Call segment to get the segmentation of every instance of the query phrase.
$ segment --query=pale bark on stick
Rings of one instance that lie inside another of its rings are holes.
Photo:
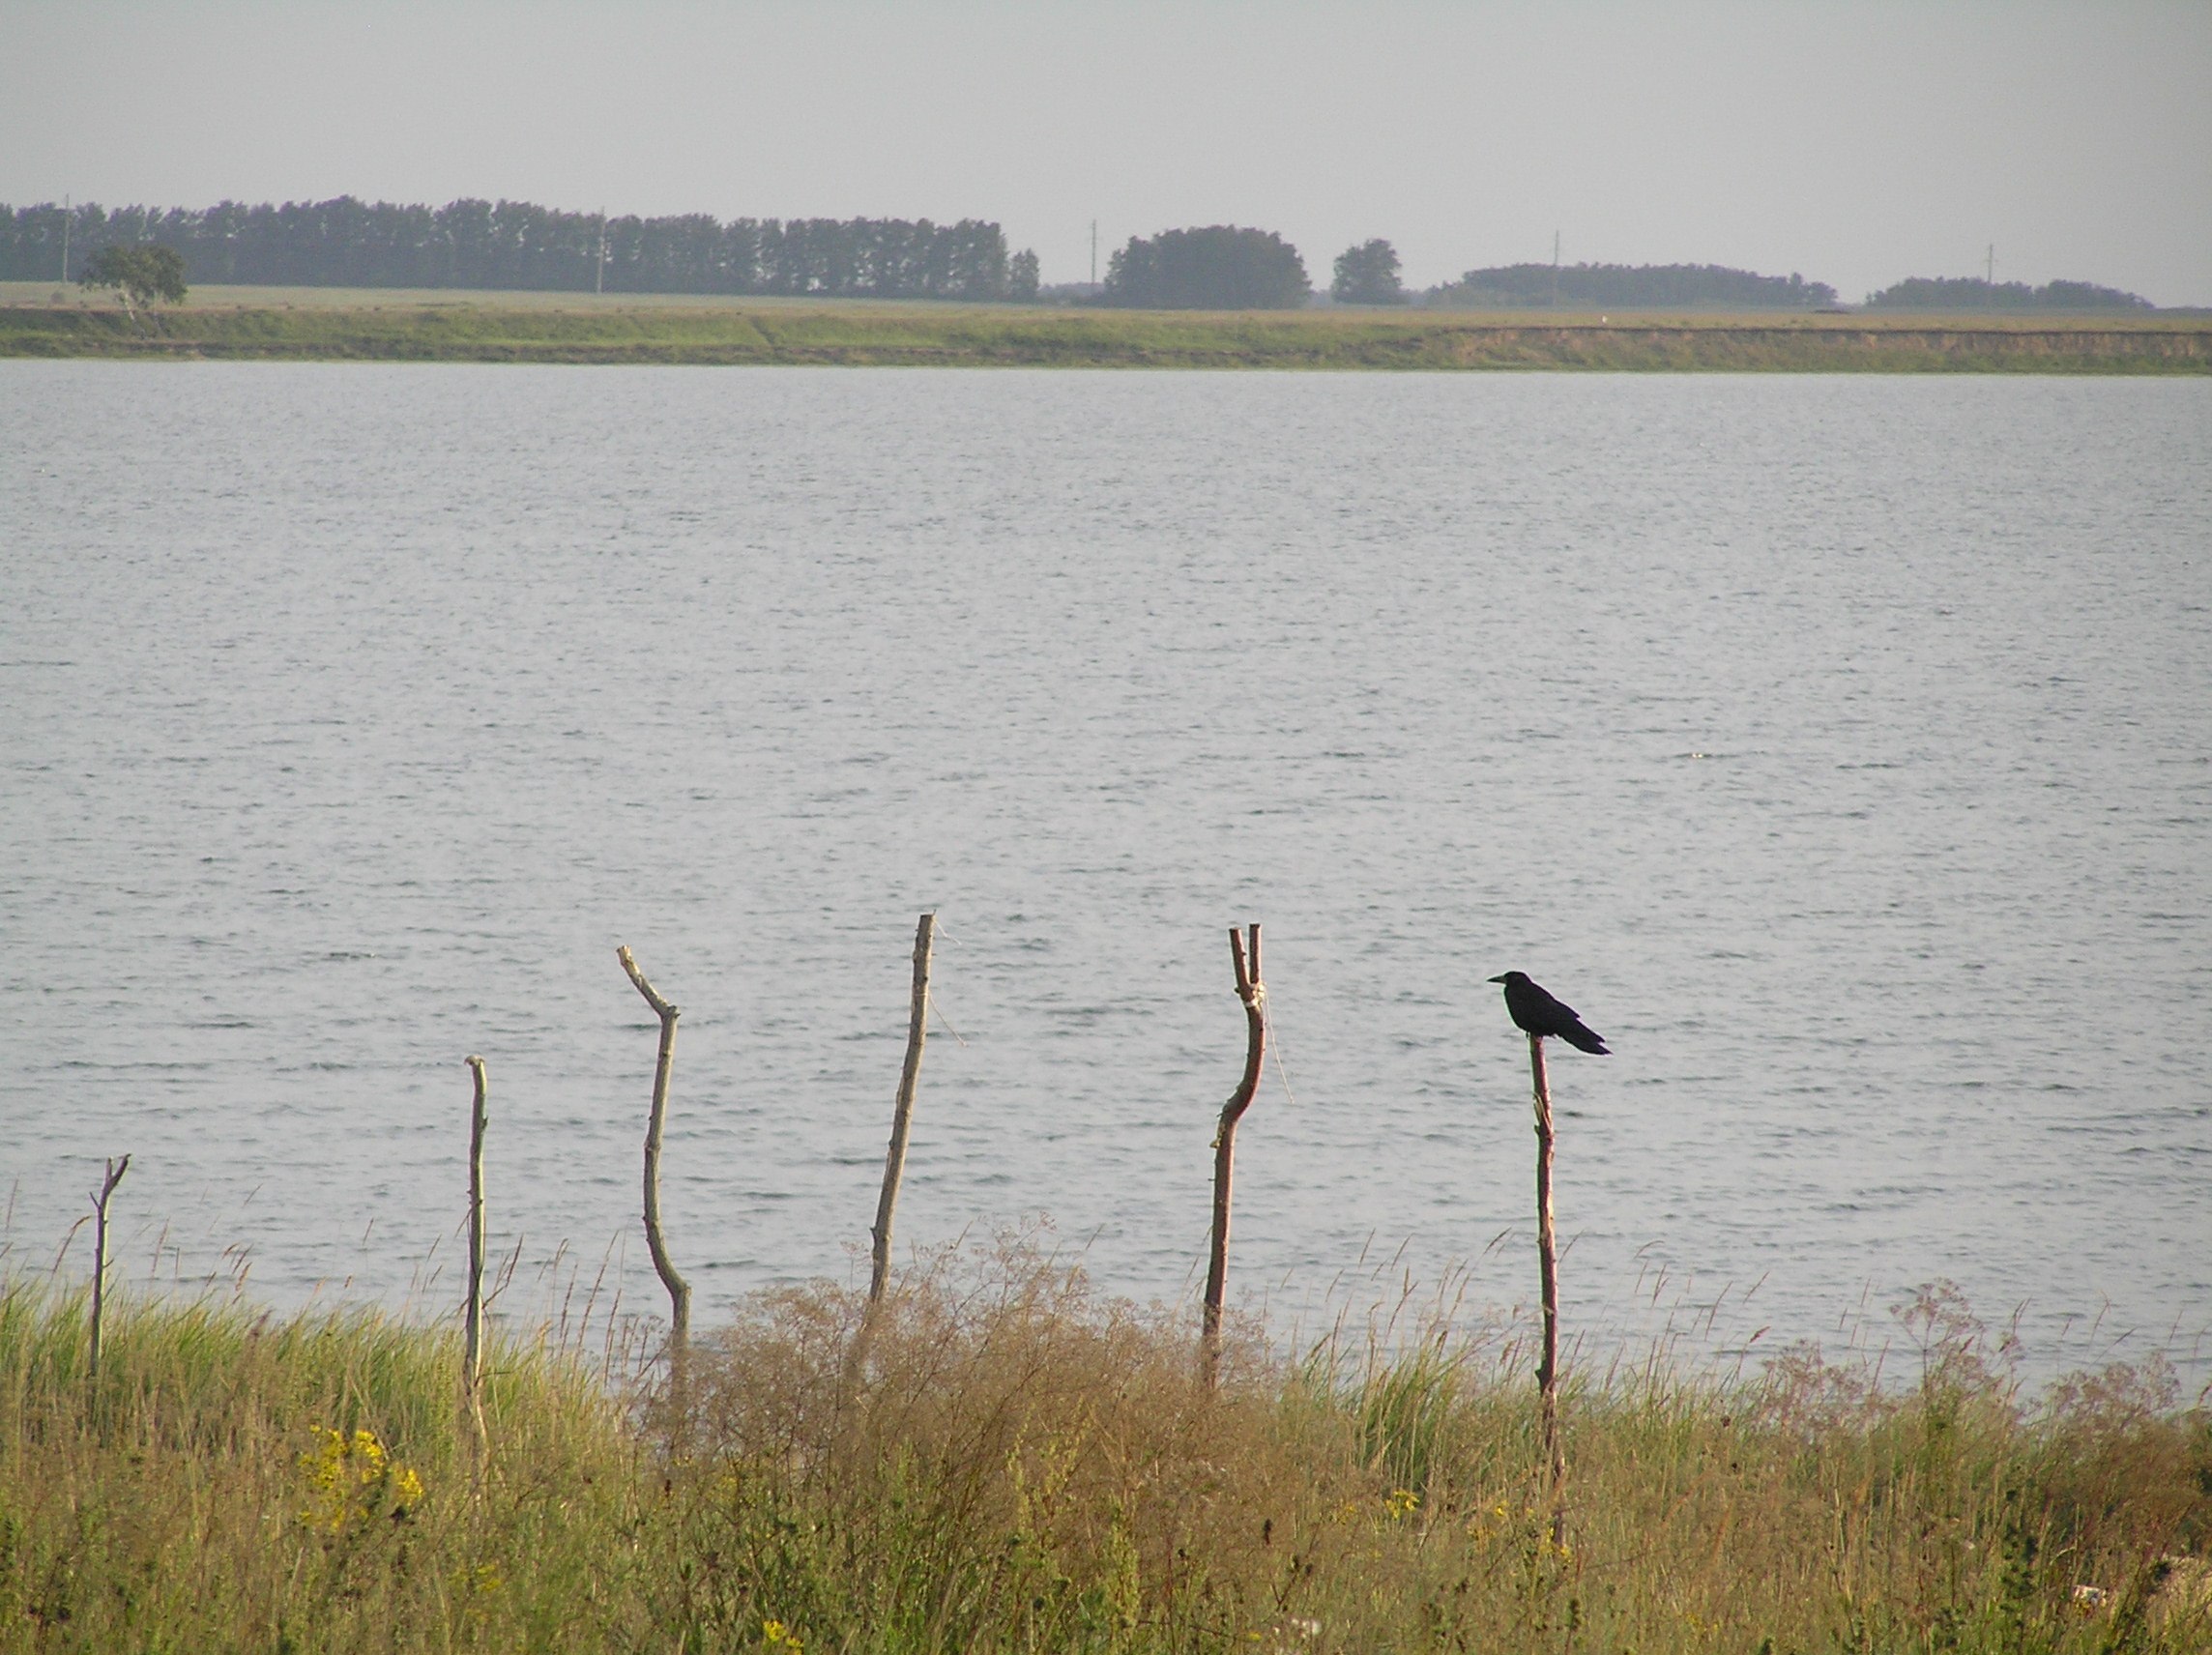
[[[620,946],[617,956],[629,979],[660,1020],[660,1037],[644,1153],[643,1193],[644,1222],[650,1256],[671,1301],[670,1350],[672,1391],[681,1409],[687,1361],[690,1287],[674,1266],[664,1240],[660,1209],[660,1157],[679,1008],[658,994],[637,966],[628,946]]]
[[[480,1056],[471,1055],[464,1060],[472,1072],[473,1088],[469,1163],[468,1232],[468,1285],[465,1310],[464,1396],[473,1416],[477,1411],[481,1364],[482,1321],[482,1282],[486,1238],[486,1222],[483,1149],[487,1120],[488,1081],[485,1063]]]
[[[91,1380],[97,1384],[102,1350],[108,1218],[110,1198],[128,1170],[131,1156],[126,1154],[118,1161],[111,1158],[105,1162],[105,1175],[101,1188],[92,1195],[95,1211],[95,1272],[92,1292],[89,1338],[89,1373]]]
[[[869,1298],[871,1313],[887,1290],[890,1263],[893,1220],[901,1182],[925,1037],[930,970],[935,914],[925,913],[918,916],[914,952],[909,1033],[876,1218],[872,1231],[872,1263]]]
[[[1249,925],[1249,941],[1233,926],[1229,932],[1237,996],[1243,1003],[1247,1022],[1247,1055],[1240,1082],[1222,1109],[1214,1145],[1214,1180],[1208,1269],[1205,1291],[1202,1334],[1202,1359],[1206,1380],[1210,1388],[1218,1383],[1231,1215],[1235,1129],[1254,1100],[1260,1081],[1266,1039],[1266,994],[1261,969],[1261,927]]]
[[[1553,1193],[1554,1121],[1541,1034],[1528,1034],[1537,1144],[1536,1183],[1539,1257],[1543,1325],[1541,1354],[1537,1374],[1542,1427],[1552,1507],[1552,1534],[1555,1547],[1563,1544],[1565,1463],[1557,1411],[1557,1265]]]

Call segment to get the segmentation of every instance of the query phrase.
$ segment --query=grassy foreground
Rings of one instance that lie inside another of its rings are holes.
[[[456,1412],[457,1339],[364,1311],[268,1316],[238,1304],[123,1304],[98,1387],[86,1382],[82,1299],[21,1281],[0,1292],[0,1650],[54,1650],[1180,1651],[1834,1651],[2175,1652],[2212,1648],[2212,1421],[2176,1406],[2167,1371],[2119,1369],[2059,1386],[2033,1411],[2020,1406],[1956,1299],[1930,1294],[1905,1319],[1925,1372],[1901,1394],[1801,1351],[1755,1381],[1720,1386],[1646,1373],[1571,1390],[1566,1544],[1551,1541],[1529,1385],[1496,1346],[1429,1342],[1391,1361],[1330,1345],[1290,1366],[1244,1348],[1218,1398],[1197,1383],[1188,1329],[1091,1295],[1079,1274],[1017,1248],[908,1282],[858,1376],[844,1373],[859,1305],[828,1286],[761,1296],[698,1356],[688,1429],[679,1434],[665,1396],[618,1394],[572,1350],[511,1342],[493,1352],[485,1410],[491,1453],[479,1470]]]
[[[2212,318],[2100,319],[1777,315],[1486,315],[1441,311],[1164,312],[886,303],[299,290],[200,289],[188,306],[130,317],[120,308],[71,302],[34,284],[7,284],[22,291],[0,294],[0,357],[753,364],[1030,365],[1188,368],[1692,370],[2188,374],[2212,372]]]

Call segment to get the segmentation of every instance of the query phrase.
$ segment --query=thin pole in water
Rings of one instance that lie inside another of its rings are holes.
[[[660,1035],[644,1153],[643,1195],[645,1228],[651,1260],[671,1299],[671,1392],[680,1420],[684,1404],[688,1335],[689,1286],[675,1267],[665,1246],[660,1214],[660,1158],[679,1008],[659,995],[638,968],[627,945],[618,947],[618,959],[632,983],[660,1020]]]
[[[487,1120],[488,1079],[483,1058],[472,1055],[465,1059],[473,1079],[469,1164],[468,1225],[468,1285],[465,1311],[465,1338],[463,1390],[465,1405],[481,1437],[481,1415],[479,1392],[481,1365],[482,1283],[486,1235],[483,1149]]]
[[[1557,1266],[1553,1194],[1554,1124],[1543,1048],[1543,1034],[1528,1033],[1537,1144],[1536,1189],[1543,1329],[1538,1378],[1542,1428],[1552,1505],[1552,1537],[1555,1548],[1564,1544],[1563,1492],[1565,1464],[1559,1431],[1557,1394]]]
[[[1229,933],[1237,996],[1244,1005],[1247,1023],[1247,1055],[1238,1086],[1222,1108],[1214,1145],[1214,1178],[1210,1243],[1202,1325],[1202,1358],[1206,1381],[1210,1389],[1218,1384],[1232,1197],[1234,1144],[1237,1126],[1257,1093],[1266,1040],[1266,995],[1261,967],[1261,927],[1256,923],[1248,926],[1249,942],[1233,926]]]
[[[909,1035],[894,1109],[894,1117],[877,1214],[872,1233],[872,1264],[869,1296],[871,1311],[886,1292],[890,1262],[893,1218],[902,1177],[926,1031],[926,1016],[935,913],[924,913],[918,917],[914,949]]]
[[[95,1208],[95,1273],[92,1295],[89,1342],[89,1368],[91,1381],[97,1383],[102,1350],[105,1278],[109,1203],[113,1192],[128,1171],[131,1156],[125,1154],[119,1162],[111,1158],[106,1161],[103,1183],[92,1197]]]

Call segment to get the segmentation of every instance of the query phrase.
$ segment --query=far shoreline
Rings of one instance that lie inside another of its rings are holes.
[[[1911,312],[1460,311],[1443,309],[1326,307],[1270,311],[1159,311],[907,301],[406,289],[197,288],[184,305],[127,315],[119,304],[35,282],[0,282],[0,358],[743,365],[877,365],[1373,371],[1846,372],[2191,375],[2212,373],[2212,316]]]

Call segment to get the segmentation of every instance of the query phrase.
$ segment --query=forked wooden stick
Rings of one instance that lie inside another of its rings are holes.
[[[92,1383],[97,1384],[101,1363],[103,1332],[105,1274],[109,1200],[128,1170],[131,1157],[127,1153],[118,1161],[111,1158],[106,1161],[103,1183],[92,1196],[95,1211],[95,1273],[92,1295],[89,1340],[89,1373]]]
[[[1214,1143],[1214,1174],[1211,1236],[1202,1326],[1202,1364],[1208,1388],[1218,1385],[1232,1198],[1235,1129],[1254,1099],[1260,1082],[1266,1039],[1265,989],[1261,968],[1261,927],[1254,923],[1248,927],[1249,941],[1233,926],[1229,932],[1237,996],[1243,1003],[1247,1022],[1247,1053],[1243,1072],[1237,1087],[1223,1107]]]
[[[674,1265],[665,1244],[660,1212],[660,1159],[679,1008],[659,995],[639,969],[627,945],[618,947],[618,958],[632,984],[660,1020],[660,1038],[644,1151],[643,1195],[644,1223],[650,1255],[655,1269],[671,1299],[670,1350],[672,1392],[681,1416],[685,1391],[690,1287]]]

